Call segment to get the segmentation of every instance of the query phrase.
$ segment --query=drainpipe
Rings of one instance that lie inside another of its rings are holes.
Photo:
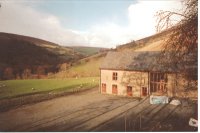
[[[99,89],[100,94],[101,92],[101,69],[99,69],[100,71],[100,76]]]
[[[142,98],[142,82],[141,84],[142,77],[142,73],[140,71],[141,76],[140,74],[140,98]]]
[[[150,95],[150,72],[148,72],[148,95]]]
[[[172,91],[172,97],[175,97],[176,93],[176,89],[178,88],[178,80],[177,82],[178,78],[178,74],[176,72],[176,77],[175,84],[173,88],[174,88]]]

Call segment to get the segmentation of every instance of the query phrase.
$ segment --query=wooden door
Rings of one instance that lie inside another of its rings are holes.
[[[103,83],[102,86],[102,93],[106,93],[106,84]]]
[[[118,92],[117,85],[112,85],[112,94],[118,94]]]
[[[132,87],[131,86],[127,86],[127,96],[132,96]]]
[[[147,96],[148,94],[147,87],[142,87],[142,96]]]

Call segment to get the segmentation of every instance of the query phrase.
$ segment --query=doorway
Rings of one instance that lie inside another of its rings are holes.
[[[112,94],[118,94],[118,92],[117,85],[112,85]]]
[[[142,96],[147,96],[148,94],[148,92],[147,87],[142,87]]]
[[[127,96],[132,96],[132,87],[131,86],[127,86]]]
[[[102,93],[106,93],[106,84],[104,83],[102,83]]]

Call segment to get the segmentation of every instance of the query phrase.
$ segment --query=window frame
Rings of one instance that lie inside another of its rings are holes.
[[[112,80],[115,80],[115,82],[118,78],[118,73],[117,72],[113,72],[112,75]]]
[[[167,84],[166,86],[167,82],[167,75],[166,73],[158,72],[151,72],[150,75],[150,93],[155,92],[156,92],[160,91],[165,92],[163,91],[167,89]],[[161,87],[162,85],[162,89]]]

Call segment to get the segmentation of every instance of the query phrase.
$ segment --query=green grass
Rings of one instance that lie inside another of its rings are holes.
[[[70,68],[69,71],[76,72],[80,75],[83,76],[99,76],[99,68],[101,61],[102,63],[103,58],[96,58],[98,59],[94,59],[76,66]]]
[[[7,98],[15,97],[23,95],[33,94],[36,93],[55,92],[60,92],[71,91],[74,89],[84,89],[91,88],[97,86],[99,82],[99,78],[97,77],[89,77],[87,78],[81,78],[75,79],[77,78],[59,79],[43,79],[25,80],[14,80],[0,81],[0,99]]]
[[[55,74],[55,76],[51,78],[61,78],[78,77],[95,77],[100,75],[99,67],[102,62],[104,58],[105,57],[95,57],[97,58],[93,58],[89,59],[89,61],[82,60],[79,64],[76,64],[70,68],[68,70],[59,72]]]
[[[101,48],[95,47],[83,47],[79,46],[76,46],[72,47],[74,50],[86,56],[90,56],[99,52]]]

